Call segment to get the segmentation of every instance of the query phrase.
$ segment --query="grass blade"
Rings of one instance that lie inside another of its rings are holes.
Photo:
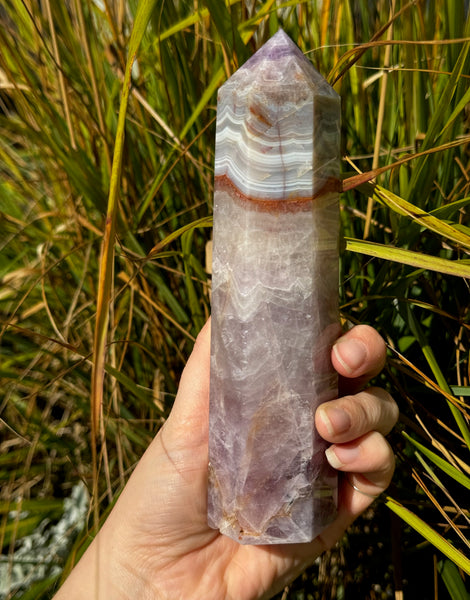
[[[465,589],[465,585],[456,565],[447,559],[438,562],[438,570],[447,589],[450,595],[452,600],[470,600],[470,593]]]
[[[470,559],[453,546],[450,543],[419,517],[392,498],[388,497],[385,503],[390,509],[434,546],[466,573],[470,575]]]
[[[420,225],[442,236],[459,244],[470,250],[470,236],[462,231],[457,229],[451,225],[405,200],[392,192],[378,185],[373,187],[373,198],[385,205],[389,207],[400,215],[406,216]]]
[[[412,331],[419,343],[423,353],[434,375],[438,384],[446,394],[451,395],[452,393],[446,379],[443,375],[432,349],[411,309],[410,305],[407,305],[407,313],[408,323]],[[468,450],[470,450],[470,431],[463,413],[455,404],[447,400],[450,409],[452,414],[467,445]]]
[[[470,265],[467,261],[459,260],[450,260],[432,256],[413,251],[362,240],[346,238],[346,249],[351,252],[354,252],[415,267],[421,269],[434,271],[445,274],[466,278],[470,278]]]
[[[445,473],[467,489],[470,489],[470,477],[469,477],[457,469],[446,460],[442,458],[422,444],[418,442],[405,432],[401,434],[420,451],[424,455]]]
[[[141,0],[138,7],[129,44],[129,53],[124,76],[112,165],[107,213],[100,257],[96,320],[93,353],[93,362],[91,396],[91,411],[92,437],[96,439],[99,428],[100,413],[103,399],[105,352],[109,315],[109,306],[111,295],[113,276],[114,242],[116,221],[119,203],[120,176],[123,156],[126,116],[131,83],[132,68],[141,42],[155,4],[156,0]]]

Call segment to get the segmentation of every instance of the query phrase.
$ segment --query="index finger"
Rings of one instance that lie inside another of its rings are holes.
[[[363,388],[369,380],[378,374],[383,369],[386,359],[386,345],[383,339],[374,328],[367,325],[357,325],[347,332],[336,341],[332,349],[331,359],[334,367],[340,376],[339,383],[339,395],[352,394]]]

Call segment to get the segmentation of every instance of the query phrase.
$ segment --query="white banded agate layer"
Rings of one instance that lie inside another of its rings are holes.
[[[336,376],[330,361],[331,346],[338,335],[338,207],[340,98],[282,30],[277,33],[221,87],[219,92],[216,138],[212,297],[208,524],[242,544],[298,543],[311,541],[335,518],[337,502],[337,477],[324,458],[325,443],[315,431],[314,416],[317,405],[338,395]]]

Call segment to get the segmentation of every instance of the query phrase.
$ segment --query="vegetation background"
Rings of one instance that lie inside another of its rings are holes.
[[[179,377],[196,335],[209,313],[210,278],[206,268],[206,244],[210,238],[216,89],[281,25],[343,97],[342,115],[344,192],[340,203],[344,241],[341,262],[341,306],[344,323],[366,322],[376,326],[389,344],[389,362],[379,384],[388,386],[401,407],[401,420],[392,437],[399,461],[392,489],[348,533],[342,542],[281,594],[282,599],[359,598],[469,598],[470,548],[469,312],[470,90],[470,20],[467,0],[318,0],[292,1],[270,0],[12,0],[0,6],[0,525],[0,597],[47,599],[73,566],[117,497],[138,459],[170,411]],[[81,492],[88,518],[66,519],[78,506]]]

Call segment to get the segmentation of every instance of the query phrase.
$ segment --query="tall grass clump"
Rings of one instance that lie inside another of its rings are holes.
[[[84,550],[92,531],[103,520],[144,450],[169,413],[182,367],[210,310],[206,249],[210,236],[216,89],[281,25],[342,96],[343,162],[341,293],[343,323],[366,322],[376,327],[389,344],[389,362],[378,383],[387,386],[399,403],[402,418],[391,438],[399,460],[394,483],[370,519],[381,526],[393,518],[392,554],[383,557],[381,593],[406,591],[408,558],[431,569],[450,598],[464,598],[469,573],[470,517],[467,498],[470,485],[469,367],[470,181],[470,19],[466,0],[365,2],[357,1],[206,0],[202,2],[150,0],[40,2],[12,0],[0,9],[0,391],[1,420],[0,489],[2,561],[9,582],[4,597],[46,598]],[[90,497],[90,515],[81,532],[70,524],[69,544],[61,553],[42,557],[43,576],[31,579],[26,593],[17,549],[39,531],[42,536],[63,516],[63,500],[78,497],[78,482]],[[285,590],[284,599],[308,593],[316,599],[329,589],[332,596],[376,598],[377,581],[365,573],[367,557],[354,570],[343,563],[336,576],[322,577],[322,567]],[[343,553],[357,540],[366,556],[367,537],[352,530],[343,545]],[[394,582],[387,584],[389,562],[394,567]]]

